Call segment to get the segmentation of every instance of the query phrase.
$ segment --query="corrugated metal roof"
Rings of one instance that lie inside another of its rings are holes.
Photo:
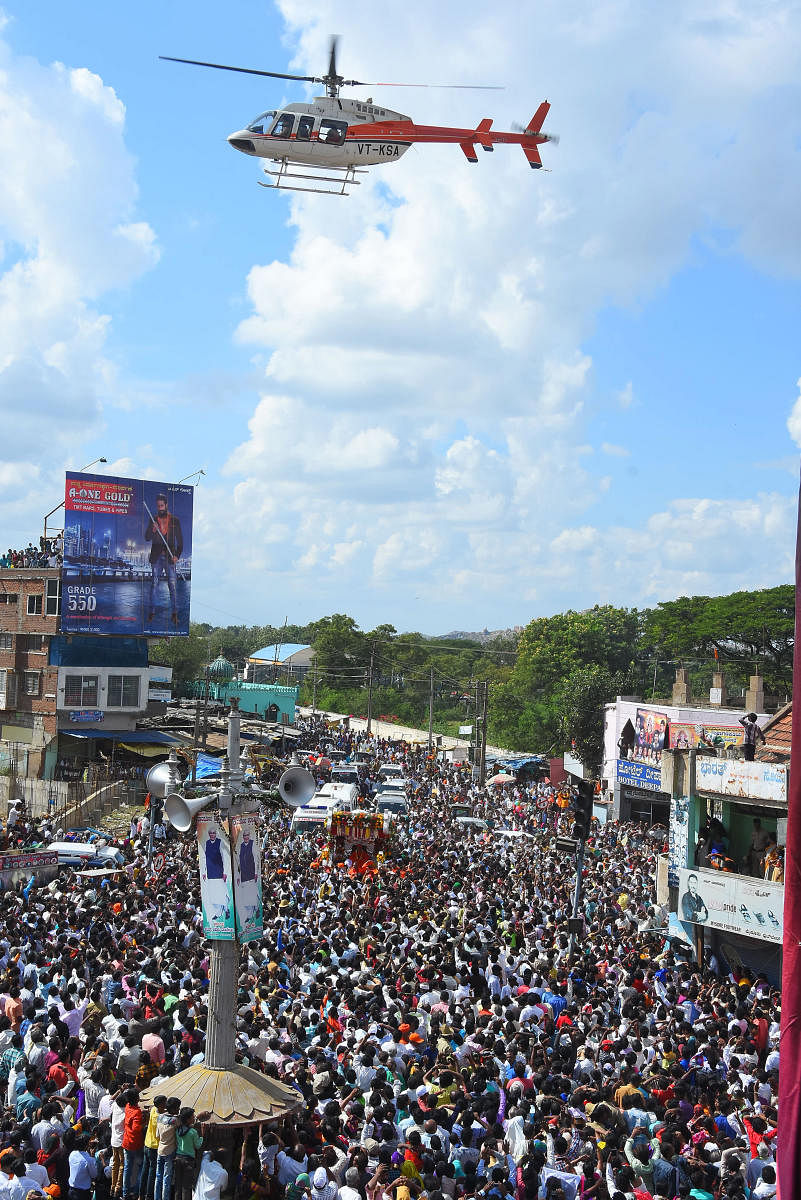
[[[261,648],[249,656],[249,661],[261,661],[271,663],[283,663],[299,651],[312,649],[308,645],[292,643],[287,643],[275,646],[275,644]]]

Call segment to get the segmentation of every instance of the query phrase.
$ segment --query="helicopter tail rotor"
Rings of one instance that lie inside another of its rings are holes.
[[[559,144],[560,138],[559,134],[553,134],[543,130],[539,130],[531,126],[524,126],[518,122],[511,122],[510,127],[513,132],[529,135],[537,135],[552,144]]]

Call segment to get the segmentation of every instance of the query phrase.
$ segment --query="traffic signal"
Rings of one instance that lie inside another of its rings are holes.
[[[573,836],[581,841],[586,841],[590,833],[593,813],[594,785],[592,781],[581,780],[578,784],[578,793],[575,799],[575,810]]]

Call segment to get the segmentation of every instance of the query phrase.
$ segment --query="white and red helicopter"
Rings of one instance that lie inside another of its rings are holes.
[[[303,76],[165,56],[160,56],[167,61],[262,76],[325,84],[325,94],[308,103],[299,102],[262,113],[245,128],[227,136],[230,146],[248,155],[268,159],[278,164],[277,169],[263,168],[276,182],[260,184],[266,187],[347,195],[349,186],[360,183],[356,176],[369,167],[397,161],[413,144],[457,144],[471,164],[478,161],[476,146],[491,152],[496,144],[519,145],[532,169],[543,168],[539,146],[559,139],[542,128],[550,107],[547,101],[540,104],[528,125],[513,132],[493,131],[490,117],[480,121],[475,129],[415,124],[410,117],[375,104],[371,96],[365,102],[339,96],[341,87],[441,87],[467,89],[472,85],[445,85],[370,83],[345,79],[336,72],[337,38],[331,38],[328,72],[321,77]],[[502,90],[481,85],[478,90]],[[333,183],[337,188],[318,186]]]

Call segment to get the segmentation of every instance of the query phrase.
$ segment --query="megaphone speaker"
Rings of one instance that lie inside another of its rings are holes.
[[[186,832],[191,828],[194,817],[217,798],[213,795],[203,796],[195,798],[187,799],[173,792],[165,798],[164,809],[166,818],[175,829],[181,832]]]
[[[316,790],[316,784],[313,774],[300,767],[292,766],[282,773],[278,785],[278,789],[282,802],[292,808],[302,807],[312,798]]]

